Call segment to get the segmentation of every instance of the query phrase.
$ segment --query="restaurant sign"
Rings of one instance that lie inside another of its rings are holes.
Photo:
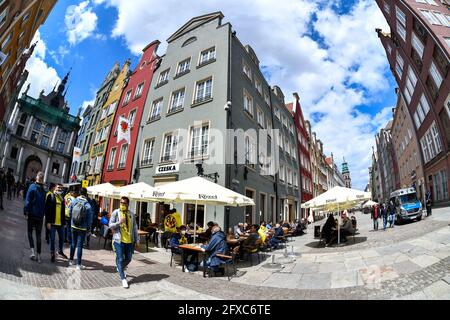
[[[156,175],[161,175],[165,174],[178,173],[179,171],[179,164],[172,164],[168,165],[158,166],[156,169]]]

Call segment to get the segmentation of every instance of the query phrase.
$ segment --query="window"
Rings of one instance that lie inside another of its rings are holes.
[[[33,130],[38,131],[40,131],[42,126],[42,122],[40,120],[36,120],[34,124]]]
[[[18,152],[18,148],[16,147],[12,147],[11,149],[10,158],[15,160],[17,157]]]
[[[58,175],[59,174],[60,164],[58,163],[53,163],[52,166],[52,172],[54,175]]]
[[[127,159],[127,157],[129,146],[128,144],[123,144],[125,145],[122,145],[120,154],[118,168],[120,169],[125,168]]]
[[[411,101],[412,96],[413,96],[417,81],[417,78],[414,72],[411,67],[410,65],[408,68],[408,70],[406,84],[405,89],[404,87],[404,92],[407,103],[409,104]]]
[[[116,101],[112,103],[107,110],[108,110],[107,112],[107,116],[109,116],[115,112],[116,111],[117,101]]]
[[[115,157],[116,159],[117,148],[112,148],[111,151],[108,161],[107,170],[112,170],[114,169]]]
[[[437,6],[436,2],[433,0],[416,0],[417,3],[420,3],[429,4]]]
[[[133,128],[135,119],[136,117],[136,110],[132,110],[130,113],[128,118],[129,122],[130,128]]]
[[[257,106],[257,121],[259,125],[263,128],[264,128],[265,122],[265,117],[263,112],[259,106]]]
[[[190,67],[190,63],[191,59],[189,58],[179,63],[177,71],[177,75],[175,76],[180,76],[185,74],[189,72]]]
[[[29,20],[30,14],[29,12],[25,14],[22,19],[22,25],[27,21]]]
[[[209,124],[204,124],[204,125],[190,128],[190,152],[189,154],[190,158],[207,156],[209,152]]]
[[[123,102],[123,106],[127,105],[129,102],[132,94],[132,90],[129,90],[126,94]],[[102,119],[104,118],[102,115]]]
[[[60,130],[59,135],[59,140],[62,141],[67,141],[69,133],[68,132],[64,130]]]
[[[144,141],[143,150],[143,158],[141,162],[141,166],[144,166],[149,165],[153,163],[153,152],[155,140],[153,137],[152,139],[148,139]]]
[[[12,37],[13,33],[12,32],[8,34],[8,35],[2,44],[1,49],[3,51],[4,51],[6,47],[9,43]]]
[[[437,25],[441,25],[441,23],[439,19],[430,11],[429,10],[419,9],[423,15],[429,22],[431,24]]]
[[[139,84],[136,90],[135,94],[134,99],[137,99],[141,97],[143,92],[144,87],[144,83],[140,83],[142,84]]]
[[[297,172],[294,171],[293,174],[293,184],[295,188],[298,188],[298,176]]]
[[[404,63],[404,61],[399,52],[397,52],[396,57],[396,72],[397,74],[400,79],[402,78]]]
[[[44,134],[48,136],[50,136],[52,133],[52,128],[51,124],[46,124],[44,128]]]
[[[255,87],[260,94],[262,95],[262,86],[260,81],[256,79],[255,80]]]
[[[442,146],[437,127],[435,122],[433,122],[429,129],[424,135],[420,141],[425,162],[426,164],[433,159],[438,153],[442,151]]]
[[[173,92],[171,97],[171,101],[170,103],[168,112],[169,114],[177,111],[183,109],[185,94],[185,90],[183,87],[183,89]]]
[[[158,80],[158,86],[160,86],[164,84],[168,83],[169,79],[170,69],[168,69],[162,72],[161,73]]]
[[[253,116],[254,112],[253,111],[253,99],[248,92],[244,89],[244,110],[248,112],[249,114]]]
[[[171,132],[173,133],[169,133],[164,136],[163,151],[161,159],[161,163],[162,162],[176,161],[177,156],[177,152],[178,136],[177,132]]]
[[[392,52],[392,48],[388,43],[387,46],[387,50],[389,54],[389,56]]]
[[[270,107],[270,99],[269,95],[265,90],[264,95],[264,99],[268,106],[269,105]]]
[[[424,46],[420,40],[419,39],[413,31],[412,36],[412,44],[414,49],[416,50],[420,57],[421,58],[423,57],[424,47]]]
[[[250,67],[245,63],[247,62],[243,61],[243,70],[244,74],[248,77],[248,79],[252,80],[252,73]]]
[[[45,136],[42,136],[40,143],[41,146],[45,148],[49,147],[48,146],[49,141],[49,137]]]
[[[56,151],[60,153],[64,153],[65,147],[65,143],[61,142],[58,142]]]
[[[214,46],[213,48],[211,48],[201,52],[199,65],[202,65],[207,63],[216,59],[216,51]]]
[[[111,126],[106,126],[108,127],[103,128],[101,132],[101,136],[100,141],[103,141],[108,139]]]
[[[385,0],[384,2],[384,11],[388,14],[390,14],[390,6]]]
[[[447,46],[449,46],[450,48],[450,37],[444,37],[444,39],[447,44]]]
[[[280,111],[278,107],[274,107],[274,113],[276,117],[276,118],[280,119]]]
[[[439,89],[443,81],[443,79],[434,62],[432,60],[430,68],[430,74],[434,81],[438,89]]]
[[[405,41],[406,41],[406,16],[404,12],[397,7],[396,8],[396,12],[397,24],[396,22],[397,28],[397,32],[401,38]]]
[[[210,99],[212,99],[212,87],[213,83],[212,78],[208,78],[210,79],[203,80],[197,83],[196,87],[196,91],[194,104],[206,101]]]
[[[254,168],[256,163],[256,155],[257,151],[256,149],[256,145],[254,141],[251,137],[247,135],[245,138],[245,164]]]
[[[103,157],[102,156],[98,156],[95,160],[95,174],[99,174],[101,170],[103,159]]]
[[[162,103],[163,103],[163,99],[160,99],[153,102],[151,110],[148,121],[153,121],[157,119],[159,119],[161,111]]]
[[[4,23],[5,23],[8,16],[8,12],[9,8],[8,6],[0,15],[0,28],[3,27]]]
[[[182,47],[184,47],[196,41],[197,39],[196,37],[192,37],[188,39],[183,43]]]

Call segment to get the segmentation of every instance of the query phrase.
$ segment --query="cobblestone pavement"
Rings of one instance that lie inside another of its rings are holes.
[[[247,262],[238,264],[238,275],[228,282],[226,278],[203,279],[200,273],[182,273],[179,267],[169,268],[170,254],[161,249],[151,248],[149,253],[136,254],[129,268],[130,290],[122,290],[114,262],[114,254],[110,251],[99,248],[97,239],[91,239],[91,250],[84,250],[83,262],[88,269],[80,272],[67,267],[67,262],[60,260],[55,264],[50,264],[48,246],[43,242],[43,263],[39,264],[29,259],[29,249],[26,233],[26,222],[22,214],[22,201],[13,200],[6,203],[5,211],[0,213],[4,218],[0,228],[0,299],[13,299],[17,297],[35,299],[116,299],[120,298],[139,299],[293,299],[450,299],[450,229],[448,225],[450,218],[450,209],[436,209],[431,217],[420,222],[410,223],[385,231],[371,232],[370,216],[357,214],[360,232],[355,243],[344,247],[318,248],[311,225],[307,235],[297,238],[289,244],[287,249],[269,253],[261,264],[252,266]],[[272,266],[272,260],[277,264]]]

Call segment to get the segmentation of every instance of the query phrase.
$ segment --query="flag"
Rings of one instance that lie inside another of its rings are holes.
[[[126,140],[128,144],[129,144],[131,140],[130,133],[130,124],[128,119],[123,117],[120,117],[119,119],[118,130],[118,136],[117,141],[118,143],[122,141],[122,140]]]

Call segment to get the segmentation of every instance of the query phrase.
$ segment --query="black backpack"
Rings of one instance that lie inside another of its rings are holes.
[[[79,201],[77,201],[74,205],[72,209],[72,220],[73,226],[80,228],[86,225],[87,218],[87,214],[85,206],[85,202]]]

